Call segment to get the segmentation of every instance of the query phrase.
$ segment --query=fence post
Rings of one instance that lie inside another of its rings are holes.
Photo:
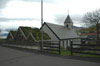
[[[68,40],[66,40],[66,50],[68,50]]]
[[[40,43],[40,51],[43,52],[43,45],[41,40]]]
[[[28,41],[29,40],[25,41],[25,48],[27,48],[28,42]]]
[[[70,41],[70,47],[71,57],[72,55],[72,47],[73,43],[74,42]]]
[[[63,52],[65,48],[64,41],[63,39],[63,41]]]
[[[61,55],[61,51],[60,40],[59,41],[59,55]]]

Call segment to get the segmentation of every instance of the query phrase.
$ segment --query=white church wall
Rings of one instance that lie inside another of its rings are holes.
[[[64,49],[68,49],[66,48],[70,47],[70,40],[63,40],[60,42],[60,46],[64,48]]]
[[[60,43],[61,47],[65,48],[63,49],[68,49],[69,46],[70,48],[70,41],[74,42],[72,43],[75,44],[81,44],[81,39],[80,38],[76,38],[74,39],[70,39],[62,40]],[[73,48],[77,48],[81,46],[76,46],[74,45]]]
[[[49,35],[51,39],[51,41],[59,41],[59,40],[49,28],[45,25],[43,27],[43,31]]]

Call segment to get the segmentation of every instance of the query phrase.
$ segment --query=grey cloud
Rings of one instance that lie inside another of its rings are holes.
[[[71,17],[74,23],[75,22],[76,24],[80,24],[78,23],[82,24],[84,22],[82,20],[83,16],[84,15],[72,15],[72,17]]]
[[[72,15],[71,18],[76,21],[78,20],[82,20],[83,15],[77,15],[79,14],[75,15]]]
[[[46,3],[54,3],[58,0],[42,0]],[[23,0],[21,1],[33,2],[41,2],[41,0]]]
[[[13,0],[0,0],[0,9],[1,9],[5,8],[7,3],[11,1],[15,1]],[[58,0],[44,0],[45,3],[54,3]],[[31,2],[41,2],[41,0],[23,0],[22,1]],[[21,0],[15,0],[17,1],[21,1]]]
[[[23,0],[21,1],[33,2],[40,2],[40,0]]]
[[[74,24],[79,24],[79,23],[83,24],[82,21],[82,19],[83,15],[70,15],[70,17],[71,17]],[[56,18],[56,22],[58,22],[58,23],[63,25],[65,20],[67,16],[68,15],[63,14],[60,14],[55,16]]]
[[[1,9],[5,7],[6,5],[10,0],[0,0],[0,7]]]
[[[55,15],[56,19],[55,19],[57,23],[61,24],[62,25],[63,25],[65,20],[67,16],[68,15],[62,14],[58,14],[60,15]]]
[[[2,18],[1,16],[0,21],[0,22],[3,21],[8,21],[8,18]]]
[[[33,20],[41,20],[37,18],[2,18],[1,16],[0,21],[0,22],[7,21],[20,21]]]
[[[44,0],[44,2],[49,3],[56,3],[56,0]]]
[[[10,1],[15,1],[13,0],[0,0],[0,9],[5,8],[7,3]],[[55,3],[57,1],[55,0],[44,0],[44,2],[49,3]],[[41,2],[41,0],[23,0],[22,1],[33,2]],[[21,0],[15,0],[17,1],[21,1]]]

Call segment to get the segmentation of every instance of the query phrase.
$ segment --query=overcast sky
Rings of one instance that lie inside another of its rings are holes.
[[[0,29],[14,29],[20,27],[18,26],[23,26],[38,27],[38,29],[41,25],[41,16],[40,18],[41,14],[41,9],[40,11],[41,7],[41,0],[0,0]],[[100,5],[100,0],[44,0],[44,21],[47,22],[56,24],[60,24],[63,25],[64,21],[68,14],[68,10],[69,10],[69,14],[71,17],[75,26],[84,26],[81,22],[83,15],[87,12],[97,9],[99,9]]]

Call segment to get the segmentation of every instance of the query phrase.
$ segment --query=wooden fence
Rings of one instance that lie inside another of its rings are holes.
[[[13,47],[18,47],[22,48],[31,49],[40,50],[39,46],[40,48],[40,42],[27,41],[4,41],[6,42],[2,45],[12,46]]]
[[[61,54],[60,43],[60,41],[45,41],[43,44],[43,51],[50,52],[54,51],[52,52],[58,52],[59,56]]]
[[[71,43],[71,55],[73,55],[73,53],[84,54],[89,54],[96,55],[100,55],[100,41],[96,41],[90,40],[92,41],[84,41],[83,43],[79,44],[74,44],[74,42],[73,41],[69,42]]]
[[[42,46],[43,50],[43,51],[48,52],[58,52],[59,55],[61,55],[61,47],[65,47],[66,44],[66,48],[69,48],[72,56],[73,55],[75,54],[73,53],[80,54],[89,54],[96,55],[100,55],[100,41],[94,41],[92,40],[88,41],[90,40],[85,40],[83,41],[79,38],[75,38],[71,39],[65,39],[58,41],[43,41],[43,48]],[[41,47],[41,42],[27,41],[8,41],[0,43],[3,44],[8,44],[10,46],[22,47],[22,49],[24,45],[24,48],[30,49],[34,49],[32,48],[34,47],[39,50],[42,50],[40,49]],[[68,49],[65,50],[68,51]],[[68,45],[69,44],[71,45]]]
[[[27,41],[6,41],[5,44],[9,46],[10,46],[14,47],[12,46],[17,47],[30,49],[34,49],[35,47],[36,50],[40,50],[41,51],[40,47],[41,49],[41,42]],[[60,47],[60,42],[58,41],[43,41],[43,52],[50,52],[55,51],[59,53],[57,54],[61,54]]]

